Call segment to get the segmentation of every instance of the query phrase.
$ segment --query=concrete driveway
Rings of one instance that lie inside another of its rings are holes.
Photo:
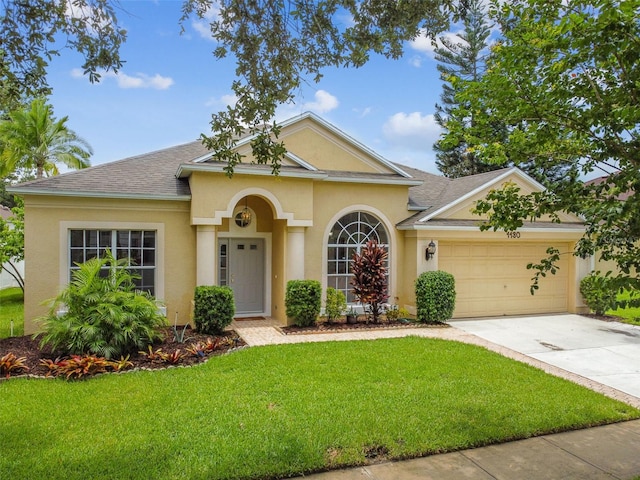
[[[571,314],[523,317],[506,317],[449,321],[451,326],[563,369],[572,372],[640,398],[640,327],[614,322],[607,322]]]

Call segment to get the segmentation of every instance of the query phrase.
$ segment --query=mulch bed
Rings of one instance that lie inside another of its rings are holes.
[[[55,359],[63,356],[59,353],[53,352],[45,346],[42,350],[39,345],[39,339],[34,340],[29,336],[0,339],[0,358],[9,353],[14,354],[17,358],[26,357],[24,363],[29,369],[27,374],[37,376],[45,376],[49,369],[39,363],[43,359]],[[154,350],[161,348],[163,353],[172,353],[177,350],[184,353],[190,345],[198,342],[203,344],[209,339],[215,339],[213,335],[199,333],[187,327],[183,343],[176,341],[172,327],[163,329],[164,340],[153,345]],[[176,365],[185,366],[201,363],[211,356],[220,355],[229,351],[247,345],[234,331],[224,332],[221,336],[234,340],[228,344],[224,341],[222,346],[203,358],[188,354]],[[145,355],[136,352],[131,354],[129,359],[134,366],[126,370],[136,369],[162,369],[171,366],[170,364],[151,360]],[[182,328],[178,328],[178,332],[182,333]]]
[[[449,326],[445,323],[436,323],[432,324],[418,323],[412,321],[400,320],[393,320],[391,321],[385,320],[378,323],[367,322],[361,319],[356,323],[347,323],[343,321],[329,323],[325,321],[312,326],[303,327],[292,325],[278,328],[286,335],[293,335],[323,333],[329,333],[351,331],[363,331],[392,329],[421,328],[445,328]]]

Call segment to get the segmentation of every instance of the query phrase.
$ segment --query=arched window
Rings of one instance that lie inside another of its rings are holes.
[[[386,229],[380,220],[373,215],[365,212],[352,212],[340,218],[334,225],[329,235],[328,246],[328,265],[327,286],[341,291],[345,294],[348,303],[355,303],[356,299],[351,291],[350,283],[352,258],[354,253],[359,253],[370,239],[389,250],[388,235]]]

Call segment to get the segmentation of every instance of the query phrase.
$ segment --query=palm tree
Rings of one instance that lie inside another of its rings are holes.
[[[89,159],[93,152],[89,144],[65,126],[68,116],[56,121],[52,109],[43,98],[32,100],[30,107],[23,110],[17,110],[9,114],[9,119],[0,122],[0,178],[18,171],[27,176],[32,175],[35,170],[36,179],[59,174],[58,166],[60,164],[72,169],[87,168],[90,164]]]

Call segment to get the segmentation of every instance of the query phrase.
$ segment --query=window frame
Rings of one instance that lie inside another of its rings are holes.
[[[69,253],[69,280],[71,280],[74,271],[79,270],[78,264],[83,263],[94,258],[103,259],[108,249],[117,260],[128,259],[128,264],[125,268],[138,277],[134,281],[137,289],[147,292],[155,296],[156,274],[156,258],[157,232],[153,230],[123,229],[70,229],[68,239]],[[150,240],[153,245],[148,245]],[[101,269],[106,272],[107,268]]]
[[[165,291],[165,254],[165,227],[164,223],[130,222],[97,222],[75,221],[60,221],[59,226],[59,284],[62,289],[70,283],[71,265],[70,230],[121,230],[144,231],[155,231],[155,276],[154,297],[160,301],[164,301]]]
[[[368,240],[373,239],[380,245],[385,247],[388,255],[386,263],[387,271],[387,292],[391,295],[392,280],[391,263],[391,236],[389,228],[379,214],[360,208],[354,208],[337,215],[328,227],[325,246],[324,269],[326,288],[331,287],[341,291],[346,295],[348,305],[358,305],[357,301],[351,291],[350,280],[352,276],[350,269],[353,253],[360,253]],[[347,240],[351,240],[357,237],[355,242],[339,243],[343,233],[349,237]],[[363,215],[372,218],[376,222],[363,221]],[[357,215],[357,219],[342,221],[352,215]],[[366,225],[369,231],[362,231],[361,226]],[[342,224],[341,228],[337,231],[339,224]],[[357,226],[356,230],[349,227]],[[340,249],[347,249],[341,253]],[[333,262],[336,268],[332,268]],[[383,240],[382,235],[386,236]]]

